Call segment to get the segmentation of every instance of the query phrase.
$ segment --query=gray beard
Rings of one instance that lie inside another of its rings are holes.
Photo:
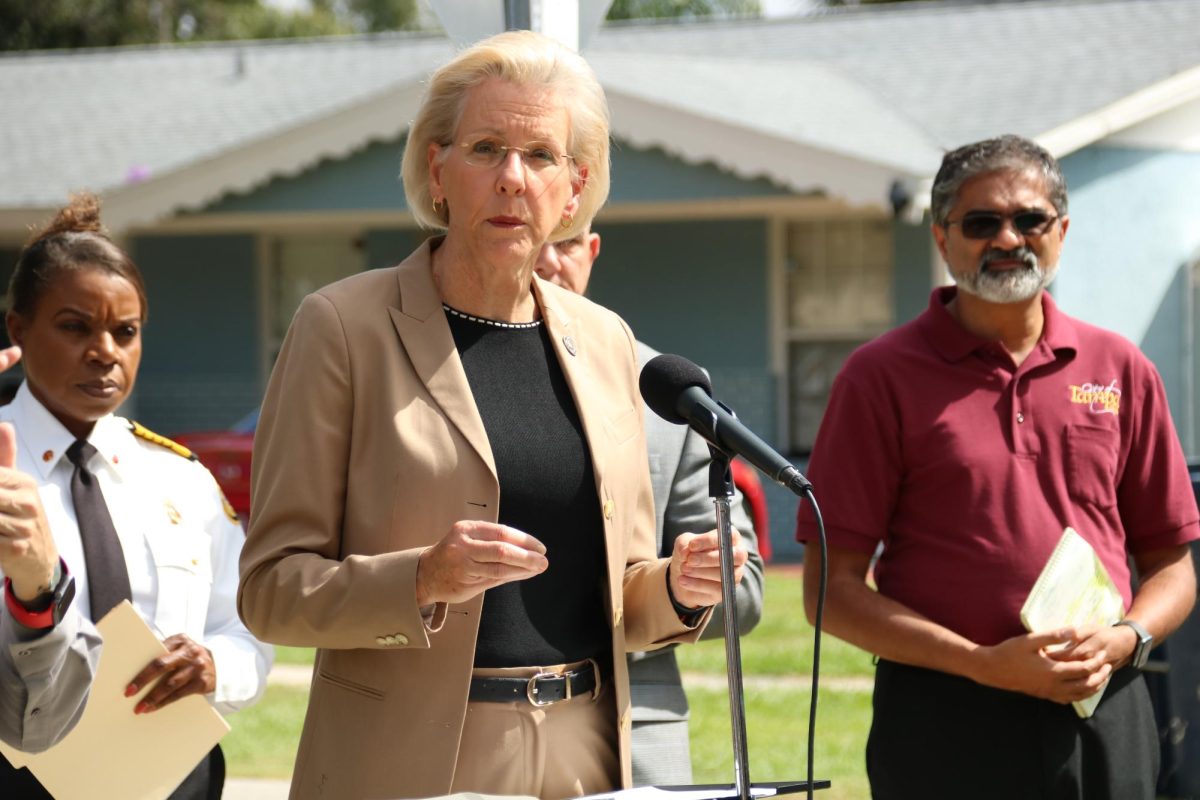
[[[1053,281],[1057,273],[1058,264],[1044,267],[1038,263],[1037,257],[1029,248],[1021,247],[1014,253],[1003,253],[999,251],[990,251],[984,254],[978,269],[972,272],[950,272],[959,290],[991,303],[1003,304],[1029,301]],[[1026,267],[1008,271],[990,271],[986,266],[994,260],[1015,255],[1025,261]]]

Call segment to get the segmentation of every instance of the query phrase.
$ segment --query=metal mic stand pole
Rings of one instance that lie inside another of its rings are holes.
[[[734,760],[735,786],[739,800],[750,800],[750,786],[746,722],[739,635],[736,604],[730,508],[733,486],[729,455],[710,445],[711,459],[709,473],[709,492],[714,502],[719,542],[724,632]]]

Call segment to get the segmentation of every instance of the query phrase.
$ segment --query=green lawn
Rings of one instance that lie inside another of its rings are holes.
[[[767,569],[765,611],[760,625],[742,640],[743,672],[750,678],[769,676],[801,679],[767,687],[755,682],[745,691],[751,781],[799,780],[806,777],[806,744],[809,694],[807,684],[812,656],[812,629],[804,619],[799,572],[793,568]],[[873,668],[867,654],[827,636],[822,645],[822,682],[816,732],[815,777],[832,780],[832,788],[816,795],[827,800],[847,800],[868,796],[863,755],[871,714],[869,689]],[[287,778],[290,774],[305,710],[307,689],[273,686],[258,705],[229,717],[233,730],[223,741],[230,776]],[[733,783],[729,708],[726,689],[686,686],[691,706],[691,744],[696,782],[704,783]],[[724,644],[719,639],[679,648],[679,658],[685,674],[725,675]],[[281,664],[311,664],[312,651],[308,649],[276,647],[276,661]]]
[[[741,642],[743,671],[748,687],[745,692],[750,781],[804,780],[807,776],[807,743],[813,630],[803,616],[802,583],[796,568],[768,569],[762,621]],[[871,717],[870,687],[874,669],[869,654],[831,637],[823,636],[814,768],[815,778],[831,780],[832,787],[816,795],[827,800],[854,800],[870,796],[865,775],[864,750]],[[686,686],[691,710],[690,734],[694,776],[697,783],[733,783],[731,723],[727,690]],[[678,648],[678,659],[685,674],[725,675],[726,669],[724,641],[718,639]],[[785,688],[763,687],[753,679],[764,676],[797,677],[804,688],[789,680]]]

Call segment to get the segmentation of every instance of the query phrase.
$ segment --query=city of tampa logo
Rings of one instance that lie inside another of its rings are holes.
[[[1085,383],[1081,385],[1069,385],[1071,403],[1084,405],[1088,406],[1091,413],[1098,414],[1118,414],[1120,407],[1121,391],[1117,386],[1117,382],[1115,378],[1109,385],[1094,383]]]

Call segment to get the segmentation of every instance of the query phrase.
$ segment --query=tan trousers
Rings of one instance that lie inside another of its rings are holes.
[[[474,792],[498,795],[523,795],[554,800],[610,791],[621,786],[614,692],[606,680],[597,699],[593,700],[591,693],[538,708],[525,700],[512,702],[469,702],[451,792]],[[529,677],[542,670],[560,673],[581,665],[559,665],[551,667],[530,667],[499,669],[475,669],[474,676]]]

